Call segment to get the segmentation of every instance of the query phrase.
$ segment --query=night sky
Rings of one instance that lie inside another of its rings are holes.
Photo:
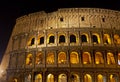
[[[15,24],[16,18],[17,18],[24,15],[35,12],[41,11],[43,10],[47,12],[51,12],[58,9],[59,8],[68,8],[79,7],[79,8],[83,7],[98,8],[102,8],[116,10],[120,10],[120,1],[118,0],[119,1],[115,0],[112,0],[112,2],[109,0],[105,0],[103,1],[107,1],[109,2],[104,2],[101,0],[100,1],[98,0],[94,1],[90,0],[14,0],[16,1],[8,0],[10,1],[3,0],[3,1],[1,0],[0,3],[0,62],[7,46],[8,42],[9,39],[12,32],[12,30]]]

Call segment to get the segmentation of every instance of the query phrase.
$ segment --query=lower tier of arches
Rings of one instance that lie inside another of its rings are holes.
[[[102,68],[85,68],[81,69],[75,68],[71,69],[67,68],[40,68],[36,69],[21,69],[17,70],[13,69],[8,69],[7,74],[7,82],[120,82],[120,73],[119,69],[110,68],[106,69]]]

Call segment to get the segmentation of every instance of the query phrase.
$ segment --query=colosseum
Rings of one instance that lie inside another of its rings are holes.
[[[50,12],[41,11],[22,16],[16,19],[16,22],[7,47],[4,59],[7,61],[9,60],[7,67],[7,82],[120,82],[120,11],[108,9],[96,8],[61,8],[57,10]],[[8,60],[5,59],[8,58]]]

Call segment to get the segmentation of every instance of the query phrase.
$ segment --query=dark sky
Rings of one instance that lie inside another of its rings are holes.
[[[80,7],[101,8],[111,9],[116,10],[120,10],[120,2],[116,0],[105,0],[103,1],[107,1],[109,2],[104,2],[101,0],[91,1],[93,0],[19,0],[11,1],[13,0],[6,1],[8,0],[2,0],[4,1],[1,0],[0,3],[0,62],[2,58],[2,56],[4,53],[7,46],[8,41],[11,34],[11,32],[15,24],[15,22],[16,18],[20,17],[20,16],[35,12],[37,12],[43,10],[47,12],[51,12],[58,9],[59,8],[63,8]]]

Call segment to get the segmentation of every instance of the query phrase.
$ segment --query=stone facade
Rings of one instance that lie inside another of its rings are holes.
[[[47,13],[43,11],[29,14],[21,17],[16,20],[16,23],[9,41],[8,46],[6,50],[7,57],[9,61],[9,63],[7,67],[7,81],[10,82],[120,82],[120,70],[119,72],[120,66],[120,12],[118,11],[106,9],[92,8],[63,8],[53,12]]]

